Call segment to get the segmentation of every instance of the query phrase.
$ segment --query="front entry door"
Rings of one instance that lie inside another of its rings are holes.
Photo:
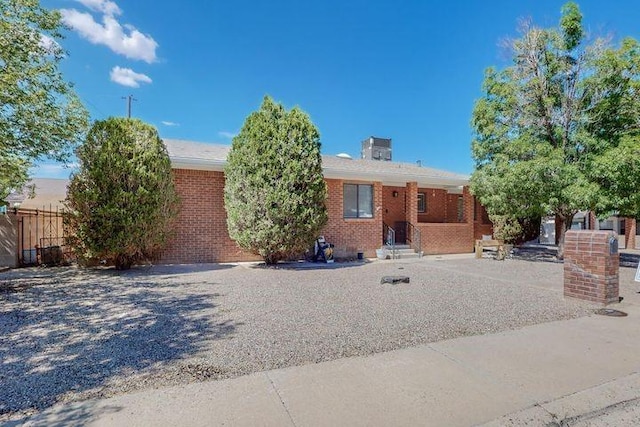
[[[406,235],[407,223],[404,221],[396,221],[394,225],[395,233],[395,243],[398,244],[406,244]]]

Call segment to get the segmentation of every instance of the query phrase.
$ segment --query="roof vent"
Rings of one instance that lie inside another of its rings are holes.
[[[348,159],[351,160],[352,158],[349,154],[345,153],[340,153],[336,155],[336,157],[344,159]]]

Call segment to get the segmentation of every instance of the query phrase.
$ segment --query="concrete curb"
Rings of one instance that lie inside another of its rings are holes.
[[[509,414],[481,425],[485,427],[536,426],[560,426],[603,425],[619,426],[640,424],[640,373],[635,373],[625,377],[621,378],[547,402],[540,403],[523,410]]]

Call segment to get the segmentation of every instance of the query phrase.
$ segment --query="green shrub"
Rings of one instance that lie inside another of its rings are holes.
[[[319,134],[307,114],[297,108],[287,111],[269,97],[265,97],[260,109],[247,118],[240,133],[234,138],[225,169],[226,180],[224,193],[229,235],[242,248],[263,257],[267,264],[273,264],[301,253],[311,245],[327,221],[325,202],[326,198],[326,186],[322,173]]]
[[[66,222],[72,234],[70,244],[80,261],[103,260],[115,264],[117,269],[127,269],[137,261],[154,257],[164,245],[169,236],[171,222],[177,213],[178,201],[174,187],[168,154],[155,128],[136,119],[110,118],[95,123],[88,134],[85,142],[76,152],[80,163],[79,171],[72,176],[65,204],[68,210]]]

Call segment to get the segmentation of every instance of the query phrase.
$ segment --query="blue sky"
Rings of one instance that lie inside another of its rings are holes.
[[[249,113],[258,108],[266,93],[289,108],[297,105],[309,114],[321,133],[322,153],[359,155],[360,141],[372,135],[393,139],[393,160],[408,162],[422,161],[423,165],[468,174],[474,169],[470,154],[471,130],[469,125],[474,101],[480,97],[484,69],[490,65],[503,66],[509,59],[499,45],[503,38],[517,36],[518,19],[530,17],[538,26],[556,26],[564,1],[516,0],[480,1],[342,1],[328,0],[309,2],[290,0],[253,1],[245,0],[225,1],[41,0],[44,7],[62,9],[65,20],[71,27],[61,45],[70,53],[61,66],[64,76],[75,84],[76,90],[94,119],[126,115],[126,102],[122,97],[133,94],[132,115],[156,126],[162,137],[229,144]],[[640,39],[640,6],[630,0],[605,2],[594,0],[579,2],[586,29],[593,35],[612,35],[615,41],[627,35]],[[70,171],[46,162],[33,172],[36,177],[67,177]]]

